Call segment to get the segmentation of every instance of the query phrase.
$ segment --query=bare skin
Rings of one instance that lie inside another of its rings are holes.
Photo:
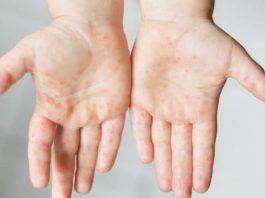
[[[74,182],[77,192],[84,194],[90,191],[93,181],[96,165],[101,172],[108,172],[114,163],[120,143],[126,112],[130,103],[131,81],[131,71],[129,53],[122,25],[121,19],[106,22],[102,19],[98,22],[82,16],[74,16],[74,14],[56,15],[57,10],[53,7],[53,14],[56,19],[46,28],[29,36],[21,41],[17,46],[6,55],[0,59],[0,93],[3,94],[13,84],[23,77],[26,72],[30,72],[34,80],[36,89],[36,107],[29,128],[29,147],[28,151],[31,179],[34,186],[40,188],[46,187],[49,181],[51,155],[51,147],[54,142],[53,161],[52,165],[53,171],[53,183],[52,198],[70,198]],[[78,163],[75,170],[75,161]],[[75,182],[73,180],[75,174]]]
[[[142,0],[143,19],[133,53],[133,85],[131,107],[131,116],[135,140],[140,159],[145,163],[149,163],[154,160],[158,184],[161,190],[166,192],[173,191],[174,198],[191,198],[192,188],[198,192],[204,192],[208,190],[211,181],[215,149],[217,110],[219,97],[227,79],[231,77],[237,80],[248,90],[261,100],[265,101],[265,77],[264,70],[253,60],[249,56],[245,50],[232,38],[215,25],[208,14],[203,15],[195,13],[184,13],[180,16],[166,15],[158,15],[163,11],[155,9],[159,6],[154,6],[154,13],[151,9],[150,0]],[[161,0],[161,6],[167,3]],[[209,9],[213,9],[210,3]],[[149,9],[145,13],[145,8]]]

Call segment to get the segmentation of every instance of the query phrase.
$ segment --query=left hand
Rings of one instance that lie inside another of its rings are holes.
[[[157,180],[162,191],[169,191],[173,190],[175,198],[190,198],[192,193],[192,187],[199,192],[205,192],[209,187],[211,181],[215,149],[215,144],[217,125],[216,121],[219,97],[227,78],[232,77],[236,79],[258,98],[265,101],[265,78],[264,71],[235,40],[221,30],[209,19],[188,17],[174,22],[146,19],[142,23],[133,53],[133,85],[131,107],[132,124],[138,152],[142,161],[149,164],[154,158],[156,169]]]

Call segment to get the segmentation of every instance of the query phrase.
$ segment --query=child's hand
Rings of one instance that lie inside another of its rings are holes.
[[[208,18],[185,18],[170,22],[159,20],[144,19],[135,46],[133,54],[133,86],[131,108],[133,129],[139,155],[142,161],[148,163],[155,159],[157,178],[160,188],[164,191],[174,191],[174,198],[191,198],[192,185],[197,192],[204,192],[208,189],[211,180],[215,149],[216,129],[216,118],[219,96],[228,77],[232,77],[236,79],[257,97],[265,101],[265,79],[264,70],[252,60],[241,46],[216,26]]]
[[[71,196],[75,166],[75,162],[77,159],[75,186],[77,191],[81,193],[87,193],[92,185],[96,162],[99,169],[103,172],[110,170],[115,160],[119,146],[124,123],[125,114],[130,101],[131,81],[131,72],[128,48],[122,26],[114,25],[95,25],[84,22],[74,17],[62,17],[56,19],[51,25],[21,41],[15,48],[0,60],[0,92],[4,93],[10,86],[18,81],[27,72],[31,72],[36,88],[36,108],[30,124],[29,135],[29,159],[31,179],[35,187],[40,188],[45,187],[49,180],[51,155],[51,146],[55,140],[53,163],[53,197],[67,198]],[[99,143],[100,147],[98,152]]]

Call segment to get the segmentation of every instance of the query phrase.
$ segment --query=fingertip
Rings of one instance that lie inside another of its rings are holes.
[[[112,166],[110,166],[106,163],[105,162],[101,162],[99,163],[98,163],[97,167],[100,172],[103,173],[108,173],[112,168]]]
[[[159,183],[159,187],[161,191],[167,193],[167,192],[171,192],[172,190],[172,184],[169,180],[165,179],[161,180],[161,182]]]
[[[113,168],[114,164],[115,159],[114,161],[113,159],[113,162],[109,162],[111,161],[102,155],[100,155],[97,163],[97,169],[102,173],[107,173]]]
[[[2,57],[0,59],[0,94],[2,94],[13,84],[21,79],[25,74],[28,70],[28,64],[31,64],[32,53],[30,51],[28,45],[29,44],[25,45],[21,42],[9,52]]]
[[[204,193],[208,191],[210,187],[212,175],[208,173],[208,174],[202,172],[197,169],[197,171],[195,168],[193,178],[193,187],[194,191],[196,191],[198,193]]]
[[[154,161],[152,157],[145,155],[146,156],[141,155],[140,157],[140,161],[145,164],[150,164],[154,162],[152,161]]]
[[[195,192],[196,191],[198,193],[205,193],[209,190],[210,184],[210,182],[201,180],[194,180],[193,188]]]
[[[110,171],[113,167],[116,159],[117,153],[115,155],[110,158],[108,158],[110,157],[106,155],[108,154],[103,154],[103,153],[101,150],[98,160],[97,165],[97,169],[102,173],[106,173]],[[111,152],[109,155],[113,155]]]
[[[11,76],[7,73],[1,73],[0,71],[0,96],[4,94],[11,86],[12,82]]]
[[[256,91],[252,91],[253,93],[256,97],[264,102],[265,102],[265,75],[263,81],[257,82],[258,83],[257,87],[257,91],[255,92]]]
[[[255,96],[259,99],[265,102],[265,75],[264,68],[260,65],[253,59],[250,56],[244,48],[237,43],[233,47],[231,59],[231,66],[229,72],[230,76],[239,81],[239,83],[243,86]]]
[[[254,75],[243,80],[239,81],[243,86],[257,98],[264,102],[265,102],[265,75],[263,74],[259,76],[258,75]]]
[[[47,187],[49,183],[49,179],[45,176],[40,176],[36,177],[31,177],[31,182],[33,187],[37,189],[43,189]]]
[[[31,181],[31,182],[34,188],[38,189],[42,189],[47,187],[49,183],[50,175],[50,165],[46,162],[40,161],[42,160],[33,159],[29,158],[30,177]]]
[[[91,191],[92,185],[88,185],[84,183],[80,182],[82,183],[76,183],[75,187],[75,191],[80,194],[82,195],[86,195],[87,194]]]
[[[152,143],[144,142],[137,142],[136,145],[137,143],[136,148],[137,146],[138,155],[140,159],[141,162],[145,164],[149,164],[153,162],[154,158],[153,150],[153,146]]]
[[[91,175],[90,175],[83,171],[80,171],[80,167],[79,170],[77,170],[75,178],[75,183],[74,187],[76,192],[82,195],[88,194],[91,191],[93,183],[94,178],[94,171],[93,169],[93,174]],[[89,175],[89,179],[88,180],[87,175]]]

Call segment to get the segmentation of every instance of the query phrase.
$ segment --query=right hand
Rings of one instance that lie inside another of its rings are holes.
[[[84,22],[74,17],[58,17],[51,25],[36,33],[25,38],[12,50],[6,55],[0,59],[0,94],[4,93],[13,84],[23,77],[26,72],[31,72],[36,88],[36,107],[29,128],[29,146],[28,150],[31,180],[35,187],[40,188],[47,186],[49,180],[51,156],[51,147],[54,142],[53,169],[53,198],[67,198],[71,197],[75,167],[75,161],[77,161],[75,180],[75,187],[78,192],[83,194],[90,191],[96,166],[103,172],[109,171],[114,163],[120,143],[126,111],[130,102],[131,82],[131,73],[129,53],[122,25],[97,25]]]

